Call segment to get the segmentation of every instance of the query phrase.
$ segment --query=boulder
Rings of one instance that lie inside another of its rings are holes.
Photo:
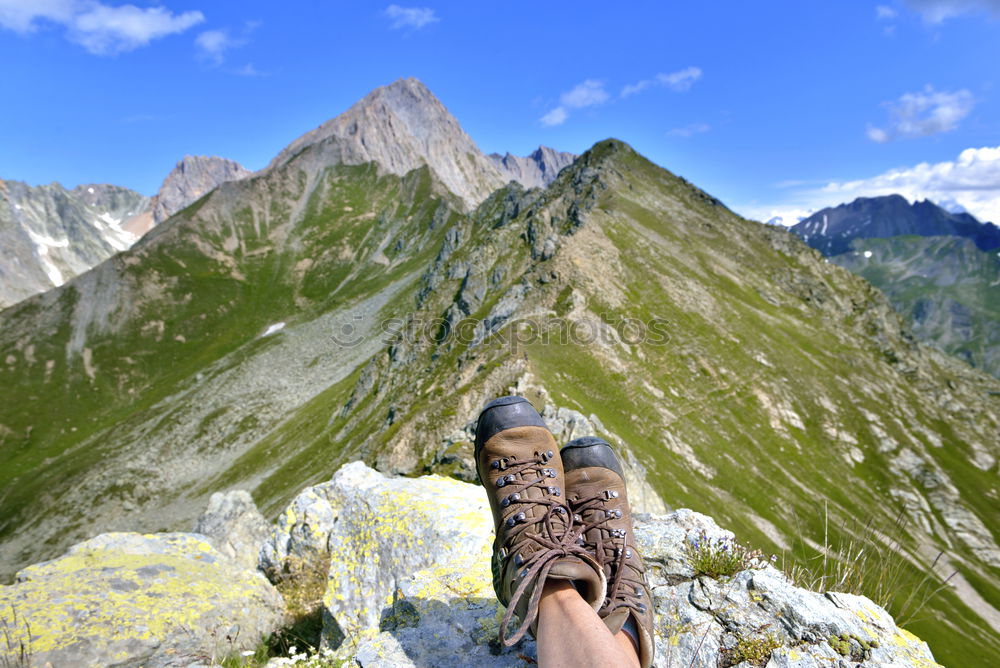
[[[493,594],[489,562],[493,531],[486,496],[480,487],[441,477],[388,478],[357,461],[342,468],[330,482],[309,489],[292,502],[262,553],[294,560],[300,554],[326,550],[332,555],[325,605],[324,641],[334,652],[326,657],[364,667],[450,665],[460,656],[462,665],[488,667],[530,665],[535,659],[535,644],[529,637],[511,648],[500,647],[496,637],[504,610]],[[748,552],[738,573],[717,578],[696,574],[691,557],[695,541],[734,544],[734,536],[706,516],[684,508],[667,514],[636,516],[636,541],[646,560],[656,614],[657,667],[738,665],[741,652],[763,643],[766,666],[787,668],[867,666],[937,667],[927,644],[900,628],[886,611],[865,597],[834,593],[819,594],[799,587],[766,560]]]
[[[219,552],[244,568],[256,569],[258,565],[260,547],[270,534],[271,526],[260,513],[249,493],[242,490],[235,490],[224,493],[215,493],[210,497],[209,506],[197,520],[194,527],[194,532],[206,536],[210,542]]]
[[[0,587],[0,625],[5,629],[7,655],[17,654],[23,647],[29,665],[61,667],[118,666],[180,666],[217,661],[228,655],[256,647],[263,638],[281,626],[284,605],[278,593],[259,572],[239,567],[216,551],[203,535],[179,533],[144,535],[133,533],[108,533],[72,547],[63,557],[27,567],[16,575],[16,584]]]

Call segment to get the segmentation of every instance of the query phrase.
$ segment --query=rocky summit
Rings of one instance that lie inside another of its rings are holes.
[[[843,582],[847,594],[868,596],[926,642],[944,665],[987,666],[1000,651],[1000,442],[1000,381],[918,341],[879,289],[823,257],[789,232],[745,220],[711,196],[614,139],[599,142],[563,169],[546,188],[527,188],[504,177],[421,83],[408,79],[377,90],[336,119],[297,140],[260,173],[221,185],[151,230],[140,242],[63,285],[0,312],[0,456],[0,564],[6,576],[103,532],[188,531],[215,493],[245,488],[266,518],[279,518],[304,486],[321,484],[345,464],[359,460],[388,475],[433,473],[472,483],[472,421],[486,400],[511,392],[526,396],[542,411],[558,439],[594,432],[615,444],[650,509],[667,504],[712,516],[740,539],[806,572],[800,583]],[[868,636],[840,625],[833,653],[856,658],[873,649]],[[338,621],[344,636],[382,612],[368,604],[367,613]],[[787,652],[799,651],[775,629]]]
[[[15,660],[20,650],[31,665],[78,666],[147,666],[230,665],[248,655],[267,660],[260,648],[287,631],[286,603],[302,597],[301,588],[317,578],[292,578],[307,566],[321,573],[314,616],[321,620],[317,642],[324,665],[355,665],[367,668],[442,665],[489,667],[528,666],[535,664],[535,646],[530,637],[507,649],[496,642],[503,611],[493,594],[489,561],[494,529],[485,494],[478,486],[443,477],[389,478],[357,461],[341,468],[329,481],[301,491],[261,539],[244,545],[237,560],[220,553],[217,546],[239,544],[260,531],[254,506],[239,491],[216,497],[197,525],[217,528],[212,537],[196,533],[102,535],[76,546],[58,559],[22,570],[13,585],[0,587],[0,616],[7,638],[6,660]],[[865,597],[833,592],[819,593],[802,588],[764,558],[746,554],[729,574],[706,574],[700,569],[699,548],[715,544],[740,552],[740,546],[709,517],[684,509],[661,515],[639,515],[635,535],[646,560],[655,609],[656,666],[708,667],[746,665],[797,668],[820,666],[938,666],[926,643],[899,627],[885,610]],[[276,657],[269,665],[293,665],[309,661]],[[245,564],[245,557],[259,557],[259,564]]]

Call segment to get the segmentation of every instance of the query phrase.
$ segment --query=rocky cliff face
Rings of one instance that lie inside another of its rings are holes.
[[[68,191],[58,184],[34,187],[15,181],[0,181],[0,243],[6,251],[0,265],[0,309],[33,295],[55,287],[95,266],[112,255],[130,247],[153,227],[224,182],[245,178],[251,173],[235,162],[218,157],[186,156],[165,179],[158,194],[150,199],[126,188],[108,185],[82,185]]]
[[[507,153],[502,156],[495,153],[488,156],[506,179],[515,181],[527,188],[544,187],[554,181],[559,172],[574,161],[579,156],[566,152],[560,152],[545,146],[541,146],[528,156],[520,157]]]
[[[303,485],[323,482],[345,462],[361,459],[387,473],[436,472],[471,479],[469,421],[486,399],[514,390],[531,398],[568,433],[589,428],[618,445],[635,471],[645,471],[650,499],[704,511],[763,548],[810,565],[818,544],[850,540],[852,518],[870,519],[905,575],[894,605],[902,603],[942,549],[934,569],[961,571],[930,605],[935,623],[917,621],[915,628],[947,663],[981,666],[984,653],[1000,651],[997,473],[1000,386],[997,381],[915,341],[882,294],[784,231],[743,220],[703,192],[612,139],[593,146],[543,190],[503,185],[472,211],[419,155],[416,169],[399,176],[378,163],[344,164],[335,134],[289,151],[264,172],[222,185],[147,234],[139,244],[67,284],[0,313],[0,449],[7,466],[0,468],[0,566],[9,570],[53,555],[97,532],[188,528],[214,492],[235,487],[251,489],[267,517],[276,517]],[[902,510],[906,529],[891,529]]]
[[[436,97],[417,79],[405,79],[375,90],[344,113],[294,141],[274,159],[271,169],[285,164],[307,147],[314,147],[316,158],[327,164],[353,165],[373,162],[388,173],[401,176],[424,165],[428,165],[438,181],[449,191],[458,196],[466,209],[473,208],[505,182],[498,169],[484,155]]]
[[[0,264],[0,309],[31,295],[61,285],[67,280],[97,264],[116,252],[126,249],[139,237],[134,226],[137,218],[148,206],[148,199],[129,189],[106,185],[84,185],[68,190],[57,184],[33,187],[20,182],[0,180],[0,245],[4,250],[3,260]]]
[[[253,173],[234,161],[214,156],[185,156],[166,177],[157,194],[152,201],[152,224],[159,224],[175,213],[188,206],[207,193],[223,183],[243,179]]]
[[[262,641],[282,637],[282,596],[260,575],[267,572],[289,601],[300,600],[316,578],[288,579],[308,565],[322,574],[320,607],[307,613],[323,620],[318,635],[294,638],[299,647],[316,642],[323,665],[394,666],[454,665],[493,667],[534,665],[536,644],[528,638],[508,649],[495,642],[503,612],[493,594],[489,564],[493,534],[491,514],[482,488],[442,477],[388,478],[357,461],[341,468],[329,481],[301,491],[270,530],[261,535],[259,514],[244,492],[216,496],[197,524],[213,534],[106,534],[73,547],[64,557],[22,570],[15,585],[0,587],[0,619],[6,634],[0,658],[40,665],[94,667],[111,665],[180,666],[265,661]],[[899,626],[885,610],[867,598],[834,592],[817,593],[798,586],[766,560],[745,554],[730,573],[707,575],[700,568],[698,549],[712,545],[744,553],[731,532],[720,529],[711,518],[686,509],[667,514],[638,516],[635,535],[646,561],[656,614],[656,666],[712,667],[738,665],[809,668],[819,665],[884,666],[931,668],[938,665],[926,644]],[[308,655],[275,659],[269,665],[311,664]],[[217,549],[240,544],[238,559],[226,557]]]

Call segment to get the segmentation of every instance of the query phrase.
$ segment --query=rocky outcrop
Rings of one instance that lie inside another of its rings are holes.
[[[365,667],[449,665],[459,656],[467,666],[513,666],[533,662],[534,643],[528,638],[512,648],[502,648],[495,642],[503,610],[492,591],[489,558],[494,532],[485,493],[478,486],[433,476],[414,479],[388,478],[357,461],[340,469],[329,482],[306,489],[288,506],[261,552],[262,567],[274,571],[293,559],[307,559],[316,554],[331,554],[329,585],[324,602],[324,644],[335,651],[332,658]],[[697,543],[736,546],[732,533],[719,528],[711,518],[685,509],[662,515],[639,515],[635,536],[647,562],[656,611],[657,666],[732,666],[751,643],[767,643],[768,666],[937,666],[926,644],[895,625],[891,615],[865,597],[831,593],[821,594],[801,589],[768,562],[748,554],[740,570],[730,577],[713,578],[696,572],[692,565]]]
[[[438,99],[418,79],[400,79],[390,85],[376,89],[345,112],[294,141],[272,161],[271,168],[284,164],[307,147],[316,146],[324,149],[317,158],[327,164],[359,164],[375,162],[388,173],[401,175],[427,164],[450,192],[458,196],[469,210],[506,182],[495,165],[485,156]]]
[[[58,559],[28,567],[18,573],[15,585],[0,587],[0,620],[6,639],[0,646],[2,665],[29,665],[61,667],[144,666],[149,668],[213,663],[225,657],[257,646],[262,639],[281,625],[284,607],[280,595],[260,573],[236,566],[216,551],[201,535],[180,533],[145,535],[130,533],[104,534],[78,545]]]
[[[180,160],[164,180],[159,191],[152,201],[152,224],[158,224],[189,205],[223,183],[243,179],[253,173],[237,162],[216,156],[187,156]]]
[[[216,550],[242,567],[254,570],[258,565],[258,552],[261,545],[270,534],[270,526],[258,510],[250,494],[242,490],[235,490],[224,493],[215,493],[210,498],[208,508],[198,519],[193,529],[195,533],[204,535]]]
[[[0,266],[0,309],[27,297],[59,285],[131,245],[140,236],[133,226],[135,219],[147,209],[149,200],[138,193],[118,186],[90,184],[67,190],[57,183],[33,187],[21,182],[0,180],[0,246],[5,250]]]
[[[545,146],[541,146],[527,156],[515,156],[508,152],[502,156],[496,153],[491,154],[487,157],[496,165],[506,179],[515,181],[527,188],[547,186],[553,181],[561,170],[573,162],[578,156],[568,152],[561,152]]]
[[[31,665],[74,666],[183,666],[212,664],[255,649],[282,626],[283,599],[260,573],[242,567],[252,557],[276,581],[299,564],[328,559],[329,574],[322,604],[322,656],[331,665],[372,667],[450,665],[496,667],[534,664],[535,643],[528,637],[510,649],[496,643],[503,612],[493,593],[489,563],[494,533],[486,496],[479,486],[437,476],[389,478],[358,461],[343,466],[328,482],[305,489],[290,504],[260,543],[252,544],[261,527],[254,503],[242,491],[215,495],[198,525],[212,534],[214,543],[236,548],[236,558],[224,556],[202,534],[105,534],[76,546],[61,558],[23,569],[12,586],[0,588],[0,621],[7,635],[0,652],[6,666],[22,653]],[[635,536],[646,560],[656,614],[656,666],[718,667],[740,664],[752,649],[758,666],[806,668],[818,666],[883,666],[927,668],[937,666],[926,644],[899,627],[887,612],[865,597],[803,590],[756,553],[745,550],[709,517],[684,509],[661,515],[638,515]],[[698,570],[698,548],[714,545],[742,554],[739,568],[730,575],[711,577]],[[297,665],[299,660],[275,658],[273,665]]]

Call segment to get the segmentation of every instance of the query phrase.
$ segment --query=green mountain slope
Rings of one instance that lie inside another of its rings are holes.
[[[469,422],[485,399],[515,389],[536,400],[594,415],[599,430],[627,447],[666,503],[707,512],[759,547],[801,560],[804,547],[848,534],[851,519],[889,528],[901,510],[908,518],[897,560],[914,576],[942,549],[960,584],[930,602],[931,620],[911,624],[945,664],[975,666],[1000,653],[1000,549],[997,470],[1000,382],[914,341],[882,294],[785,232],[741,219],[708,195],[642,158],[626,145],[609,139],[582,156],[545,190],[505,186],[469,214],[427,166],[397,177],[370,165],[326,165],[312,146],[249,180],[224,185],[162,225],[135,247],[62,287],[0,313],[3,401],[0,405],[0,561],[7,573],[99,530],[186,528],[214,490],[244,486],[271,515],[305,484],[324,479],[341,463],[358,457],[394,473],[439,470],[470,478]]]
[[[955,237],[896,236],[884,239],[854,240],[851,251],[829,258],[834,262],[865,278],[885,293],[898,311],[909,319],[916,336],[1000,378],[1000,258],[995,251],[981,251],[971,240]]]

